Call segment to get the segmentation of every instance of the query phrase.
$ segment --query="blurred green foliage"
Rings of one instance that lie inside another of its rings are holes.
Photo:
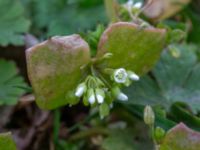
[[[177,51],[172,50],[164,51],[160,61],[153,70],[151,76],[147,75],[142,78],[139,82],[132,85],[132,88],[127,88],[126,91],[130,98],[130,103],[146,105],[149,104],[156,105],[160,105],[168,109],[168,110],[174,102],[183,102],[189,105],[193,112],[197,113],[200,109],[200,93],[199,88],[200,90],[200,84],[195,83],[200,80],[200,65],[197,59],[196,50],[195,46],[189,45],[183,45],[174,45]],[[151,79],[153,75],[154,79]]]
[[[191,3],[190,7],[187,8],[184,13],[185,13],[185,14],[191,22],[192,28],[191,32],[189,34],[188,38],[189,42],[192,42],[196,44],[200,45],[200,13],[199,9],[200,5],[200,1],[198,0],[193,0],[193,3]]]
[[[103,1],[101,0],[23,0],[26,10],[32,23],[31,31],[37,35],[41,36],[42,37],[46,37],[56,35],[64,35],[69,34],[86,31],[87,30],[95,28],[95,27],[98,22],[105,23],[107,22],[107,20],[104,8]]]
[[[118,129],[114,131],[113,131],[111,135],[109,137],[105,138],[105,139],[102,144],[102,149],[105,150],[123,150],[121,149],[128,150],[136,150],[135,145],[135,144],[132,139],[132,135],[131,135],[129,130],[122,130]]]
[[[0,59],[0,95],[0,105],[13,105],[17,103],[19,99],[19,97],[23,95],[26,91],[27,84],[24,81],[22,77],[18,75],[18,70],[14,62],[10,61],[8,61]]]
[[[10,132],[6,133],[1,133],[0,136],[0,146],[1,150],[17,150],[16,147],[15,143]]]
[[[29,27],[30,25],[30,21],[25,18],[24,15],[24,8],[22,4],[17,0],[0,0],[0,15],[1,13],[0,20],[0,45],[5,46],[9,45],[10,44],[19,45],[23,45],[24,43],[24,39],[22,34],[28,32]]]

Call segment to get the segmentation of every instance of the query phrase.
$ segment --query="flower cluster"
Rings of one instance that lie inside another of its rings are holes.
[[[118,68],[120,69],[112,69],[111,73],[109,73],[110,79],[109,77],[109,81],[104,78],[101,75],[101,78],[96,75],[89,75],[83,82],[79,84],[75,92],[75,96],[79,98],[83,97],[83,101],[85,105],[92,104],[90,105],[101,104],[105,102],[108,104],[112,104],[112,102],[115,98],[116,99],[123,101],[127,101],[129,99],[128,98],[125,94],[121,92],[120,88],[122,85],[127,86],[129,86],[132,82],[133,81],[137,81],[139,80],[139,76],[135,74],[135,73],[131,71],[127,71],[123,68]]]

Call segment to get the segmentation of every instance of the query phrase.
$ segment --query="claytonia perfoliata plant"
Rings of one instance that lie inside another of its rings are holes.
[[[118,22],[110,25],[105,31],[99,30],[93,36],[90,34],[90,38],[84,38],[77,34],[66,36],[55,36],[27,50],[26,53],[28,65],[29,78],[33,87],[36,98],[36,102],[40,108],[51,110],[67,104],[74,105],[82,101],[85,106],[91,106],[98,109],[102,118],[109,114],[110,107],[112,106],[114,100],[117,99],[123,101],[128,101],[128,96],[120,90],[125,86],[128,87],[134,81],[138,81],[140,77],[136,74],[142,75],[146,73],[151,69],[158,59],[164,45],[166,32],[164,29],[157,29],[153,27],[141,28],[139,24],[124,22]],[[91,44],[92,37],[96,41]],[[157,40],[148,40],[153,38]]]

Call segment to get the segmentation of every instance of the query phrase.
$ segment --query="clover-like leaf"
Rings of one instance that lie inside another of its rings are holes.
[[[30,24],[30,21],[26,19],[24,13],[24,9],[21,3],[17,0],[1,0],[0,3],[0,15],[1,13],[0,22],[0,45],[5,46],[9,45],[7,44],[21,45],[24,43],[24,39],[22,35],[20,34],[27,32],[29,28]]]
[[[16,104],[20,96],[24,94],[25,92],[25,87],[27,87],[27,86],[22,77],[18,75],[18,71],[16,66],[14,62],[10,61],[8,61],[0,59],[0,105],[12,105]]]
[[[144,14],[150,18],[158,20],[162,20],[172,16],[173,15],[174,15],[178,12],[184,8],[184,6],[188,4],[191,0],[153,0],[149,3],[146,3],[145,9],[144,10]]]
[[[11,133],[7,132],[9,133],[1,133],[0,136],[0,149],[3,150],[16,150],[16,145],[12,138]]]
[[[28,68],[29,80],[30,78],[36,97],[36,101],[38,105],[42,108],[47,109],[53,109],[58,107],[69,103],[73,103],[71,98],[74,94],[73,91],[76,87],[80,81],[82,76],[81,67],[87,64],[90,60],[90,56],[89,47],[87,43],[78,35],[72,35],[70,36],[65,36],[61,37],[59,36],[53,37],[42,43],[31,48],[26,51]]]
[[[37,28],[42,29],[44,28],[47,29],[47,34],[48,36],[61,35],[71,34],[75,32],[78,32],[94,28],[97,22],[107,22],[106,17],[102,0],[89,1],[87,0],[72,0],[74,1],[68,0],[57,1],[53,0],[44,1],[38,0],[34,0],[34,3],[30,1],[30,5],[33,10],[33,15],[31,15],[34,24]],[[95,17],[91,17],[92,13],[96,14]]]
[[[113,54],[113,56],[108,60],[106,64],[108,68],[118,68],[123,67],[129,70],[135,71],[138,74],[143,74],[150,70],[155,63],[159,58],[161,52],[163,48],[165,41],[165,30],[163,29],[158,29],[151,27],[144,29],[141,27],[133,23],[123,22],[120,22],[113,24],[104,32],[102,36],[99,44],[99,48],[97,53],[97,57],[101,57],[103,55],[108,52]]]
[[[180,123],[180,124],[168,131],[168,132],[163,140],[162,144],[161,145],[160,150],[199,150],[200,148],[200,133],[193,130],[192,130],[186,126],[182,123]]]
[[[168,108],[175,102],[183,102],[190,106],[195,113],[200,109],[200,84],[197,83],[200,79],[200,64],[197,59],[197,55],[196,54],[193,46],[187,45],[176,45],[177,50],[176,55],[170,50],[164,52],[162,56],[160,61],[152,71],[152,75],[156,79],[152,79],[152,77],[148,76],[143,77],[138,83],[136,83],[130,88],[126,89],[126,94],[127,92],[130,98],[131,98],[130,103],[146,105],[149,104],[166,106],[164,107]]]

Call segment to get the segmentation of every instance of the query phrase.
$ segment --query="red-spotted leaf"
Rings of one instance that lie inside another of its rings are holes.
[[[29,78],[32,84],[36,98],[36,101],[39,106],[44,109],[53,109],[63,105],[72,103],[71,99],[70,99],[72,92],[76,87],[80,81],[81,77],[81,66],[87,64],[90,60],[90,56],[89,47],[87,43],[78,35],[72,35],[70,36],[62,36],[64,37],[57,36],[50,39],[27,50],[26,52]]]
[[[200,133],[192,130],[186,126],[182,123],[181,123],[175,127],[168,132],[161,145],[160,150],[200,150]]]
[[[111,25],[103,34],[100,40],[99,46],[98,48],[97,57],[101,57],[102,56],[106,53],[108,52],[113,54],[113,55],[107,62],[107,67],[114,68],[124,67],[125,68],[134,71],[138,74],[143,74],[149,71],[158,59],[165,43],[166,36],[165,35],[166,31],[163,29],[158,29],[151,27],[144,29],[136,24],[124,22],[119,22]]]

